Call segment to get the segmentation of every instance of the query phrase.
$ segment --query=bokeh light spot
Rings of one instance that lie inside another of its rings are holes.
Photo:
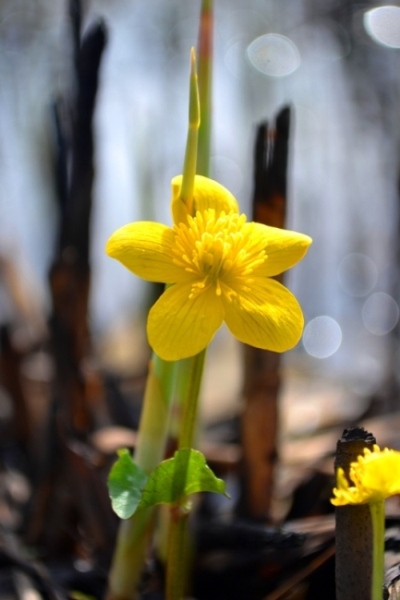
[[[303,344],[304,348],[309,355],[321,359],[330,357],[339,349],[342,342],[342,331],[340,326],[336,320],[328,316],[322,315],[311,320],[306,326],[303,335]]]
[[[393,48],[400,48],[400,6],[387,5],[372,9],[365,12],[363,18],[364,27],[369,36],[376,42],[382,45]]]
[[[279,34],[266,34],[255,39],[247,48],[247,56],[252,65],[259,71],[266,75],[277,77],[281,77],[289,75],[295,71],[300,65],[300,55],[297,47],[291,39]]]
[[[383,292],[378,292],[371,295],[365,302],[362,309],[362,319],[365,327],[372,333],[376,335],[384,335],[388,333],[394,328],[398,321],[399,317],[399,307],[395,300],[389,295]]]

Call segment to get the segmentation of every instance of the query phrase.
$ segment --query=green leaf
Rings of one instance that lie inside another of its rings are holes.
[[[108,487],[113,509],[118,516],[123,519],[129,519],[134,513],[142,498],[142,492],[148,479],[148,477],[134,462],[129,451],[126,448],[118,452],[119,457],[111,469],[108,479]]]
[[[151,473],[143,490],[142,498],[137,509],[147,508],[157,504],[179,504],[185,501],[186,497],[197,492],[213,492],[227,495],[224,481],[216,477],[206,463],[205,456],[200,452],[192,449],[186,448],[176,452],[173,458],[164,461]]]

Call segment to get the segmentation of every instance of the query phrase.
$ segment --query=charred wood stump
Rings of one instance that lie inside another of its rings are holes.
[[[372,527],[370,511],[368,504],[338,506],[335,511],[336,515],[336,600],[364,600],[370,597],[371,591],[372,557]],[[363,454],[364,448],[372,449],[376,441],[373,435],[361,428],[353,428],[344,431],[342,438],[338,441],[335,464],[335,472],[340,466],[344,471],[349,479],[350,464],[357,460],[358,456]]]
[[[245,376],[243,393],[245,404],[242,416],[242,435],[243,457],[241,468],[241,476],[243,483],[242,497],[238,509],[240,515],[255,519],[265,519],[269,513],[273,484],[274,468],[277,457],[278,397],[280,386],[280,354],[245,346],[244,351]],[[287,188],[287,170],[289,143],[290,117],[290,108],[284,107],[277,116],[275,128],[271,128],[267,122],[260,125],[257,132],[255,147],[255,158],[253,208],[253,220],[267,225],[283,228],[285,224]]]
[[[54,109],[56,137],[55,176],[60,217],[58,239],[55,256],[49,275],[52,309],[50,320],[50,345],[55,365],[51,410],[49,415],[43,462],[40,467],[39,479],[32,507],[27,535],[30,542],[54,547],[58,545],[73,550],[78,544],[77,537],[90,539],[92,555],[103,553],[111,547],[110,528],[104,525],[109,522],[111,513],[105,483],[106,473],[94,468],[89,457],[94,453],[89,441],[97,418],[97,409],[103,405],[101,378],[93,385],[97,375],[92,372],[89,377],[85,364],[90,354],[90,334],[87,321],[90,284],[90,228],[94,172],[93,159],[93,120],[100,64],[106,42],[106,30],[103,21],[96,22],[80,41],[81,6],[79,0],[71,0],[71,10],[76,77],[75,103],[65,112],[60,100],[56,102]],[[72,114],[72,124],[64,118],[66,114]],[[93,387],[98,390],[98,398],[93,398]],[[50,538],[48,525],[51,521],[53,528]]]

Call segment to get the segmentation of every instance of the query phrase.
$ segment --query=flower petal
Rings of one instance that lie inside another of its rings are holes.
[[[213,288],[208,289],[192,298],[189,298],[192,288],[191,284],[184,283],[172,286],[165,291],[149,312],[147,327],[147,332],[150,345],[153,349],[162,359],[170,361],[177,360],[193,356],[205,348],[210,342],[223,321],[223,307]]]
[[[263,349],[278,352],[282,352],[290,349],[296,345],[302,334],[304,322],[302,311],[294,295],[286,288],[274,280],[257,278],[252,282],[252,288],[229,300],[223,296],[223,302],[225,310],[225,321],[232,334],[244,343]]]
[[[248,226],[254,227],[254,236],[262,236],[266,241],[265,249],[268,259],[254,272],[258,276],[262,276],[271,277],[279,274],[293,266],[303,258],[313,240],[308,236],[297,232],[268,226],[258,223],[249,223]]]
[[[151,222],[136,222],[124,226],[113,233],[106,244],[106,253],[113,258],[117,259],[126,267],[137,275],[149,281],[169,283],[175,283],[185,277],[183,269],[172,262],[172,254],[171,249],[173,244],[174,236],[172,229],[163,224]]]
[[[382,451],[377,451],[367,454],[357,463],[355,463],[353,469],[358,474],[364,488],[373,497],[384,499],[392,495],[400,493],[400,452],[386,449]]]
[[[360,504],[368,501],[362,491],[355,486],[350,486],[346,476],[342,468],[339,467],[336,474],[336,480],[337,486],[333,490],[334,497],[331,499],[331,503],[336,506],[341,506],[349,504]]]
[[[331,500],[331,503],[337,506],[348,504],[355,504],[383,502],[388,497],[400,493],[400,452],[388,449],[380,450],[379,446],[375,444],[372,451],[368,448],[364,448],[364,455],[359,455],[356,461],[351,462],[349,477],[354,485],[350,486],[345,475],[343,470],[339,468],[336,475],[336,486],[333,491],[334,496]]]
[[[195,176],[193,199],[193,206],[187,207],[180,198],[180,193],[182,182],[182,174],[173,178],[171,183],[172,189],[172,198],[171,205],[174,223],[185,222],[188,215],[195,216],[197,211],[202,212],[207,209],[215,209],[217,216],[223,211],[227,213],[232,211],[238,213],[238,203],[232,194],[223,186],[214,180],[198,175]]]

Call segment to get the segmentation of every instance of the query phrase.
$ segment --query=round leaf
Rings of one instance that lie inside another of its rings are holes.
[[[119,451],[119,457],[111,469],[108,479],[108,487],[113,509],[118,516],[123,519],[129,519],[134,513],[142,498],[142,492],[147,481],[148,477],[134,462],[128,450],[124,449]]]

